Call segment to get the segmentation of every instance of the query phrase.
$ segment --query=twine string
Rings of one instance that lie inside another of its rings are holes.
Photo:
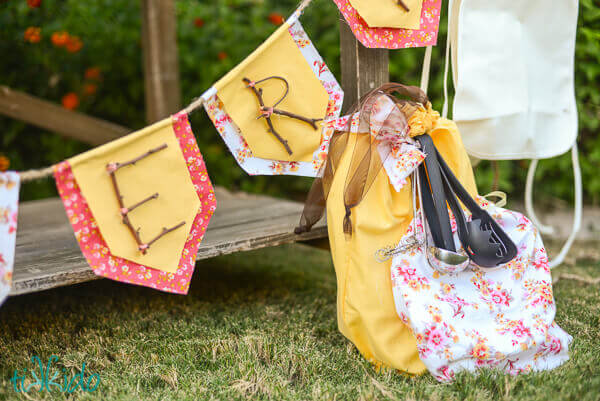
[[[43,179],[49,177],[53,174],[53,166],[49,166],[51,167],[47,167],[39,169],[34,169],[22,172],[19,172],[20,178],[21,183],[29,182]]]

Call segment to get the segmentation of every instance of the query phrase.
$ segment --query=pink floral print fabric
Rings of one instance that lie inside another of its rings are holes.
[[[434,269],[427,262],[424,245],[395,256],[392,263],[391,274],[396,309],[402,321],[411,328],[416,338],[419,356],[438,381],[451,381],[459,371],[475,371],[482,368],[497,369],[514,375],[527,372],[553,369],[568,360],[568,347],[573,339],[554,322],[556,310],[552,289],[552,280],[546,252],[538,231],[526,217],[518,213],[498,207],[479,197],[478,202],[487,210],[517,245],[519,252],[515,259],[497,269],[485,269],[472,264],[461,272],[444,273]],[[401,243],[405,243],[417,227],[417,233],[423,233],[423,223],[416,217]],[[460,249],[458,238],[455,232],[455,241]]]
[[[4,302],[11,289],[15,251],[16,239],[20,177],[17,172],[0,172],[0,305]]]
[[[216,200],[213,188],[186,114],[182,112],[172,116],[174,132],[178,140],[201,205],[193,223],[181,256],[177,271],[173,274],[150,268],[112,255],[80,190],[68,162],[62,162],[55,167],[54,175],[59,193],[65,207],[67,215],[83,254],[96,275],[122,282],[144,286],[171,293],[187,294],[195,265],[197,252],[209,222],[216,208]]]
[[[377,48],[398,49],[431,46],[436,45],[439,26],[441,4],[441,0],[424,0],[422,8],[420,29],[415,30],[396,28],[371,28],[358,13],[356,9],[351,5],[349,0],[334,0],[355,36],[363,45],[369,48]]]

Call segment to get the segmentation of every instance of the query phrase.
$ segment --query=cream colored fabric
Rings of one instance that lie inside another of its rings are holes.
[[[285,23],[246,59],[215,84],[218,98],[223,102],[225,109],[239,128],[250,148],[254,157],[284,161],[311,161],[314,153],[321,143],[321,128],[316,130],[304,122],[283,116],[273,115],[272,120],[276,130],[289,144],[293,152],[290,157],[280,142],[269,132],[265,119],[256,119],[259,115],[259,104],[255,96],[241,79],[246,78],[256,81],[272,76],[280,76],[286,79],[290,86],[289,94],[277,108],[311,118],[325,118],[329,101],[329,95],[303,56],[299,47],[303,43],[296,43],[289,32],[289,25]],[[266,106],[272,106],[285,92],[285,85],[280,80],[270,80],[257,86],[263,89]]]
[[[344,185],[356,135],[351,133],[351,138],[336,172],[327,202],[327,218],[331,249],[337,277],[338,291],[337,307],[339,330],[355,344],[363,355],[377,366],[390,367],[413,374],[425,372],[425,367],[418,357],[415,339],[408,327],[403,324],[396,312],[394,303],[390,273],[391,260],[383,263],[376,261],[375,253],[379,248],[396,245],[404,234],[413,216],[411,185],[405,185],[398,193],[391,185],[384,169],[381,169],[366,196],[358,206],[353,209],[351,215],[354,232],[349,241],[345,237],[342,223],[345,213],[343,199]],[[471,194],[477,195],[476,187],[471,166],[455,124],[447,119],[439,119],[431,134],[436,145],[452,170]],[[371,135],[361,135],[359,140],[368,140]]]
[[[461,129],[466,148],[471,155],[487,160],[539,159],[557,156],[569,150],[576,141],[578,126],[574,87],[574,56],[578,9],[578,0],[571,0],[549,3],[543,0],[520,1],[500,0],[452,0],[450,4],[450,32],[449,43],[452,48],[452,64],[455,90],[453,118]]]
[[[403,0],[409,10],[408,12],[397,3],[397,0],[349,0],[351,5],[357,10],[359,15],[363,18],[369,27],[374,28],[378,27],[393,28],[399,28],[415,30],[420,29],[421,13],[423,0]]]
[[[174,133],[171,119],[167,118],[148,127],[68,160],[81,191],[87,202],[103,237],[113,255],[153,268],[172,273],[176,271],[189,231],[200,206],[200,202],[192,182],[178,141]],[[134,237],[121,220],[118,201],[106,168],[107,163],[128,161],[166,143],[167,148],[149,156],[130,166],[126,166],[116,171],[116,178],[126,206],[130,206],[155,193],[159,194],[158,198],[150,201],[131,212],[129,216],[134,227],[139,227],[142,241],[148,242],[159,234],[164,227],[170,228],[185,220],[185,225],[166,235],[153,244],[145,256],[139,251]],[[72,202],[81,202],[81,199],[73,199]]]

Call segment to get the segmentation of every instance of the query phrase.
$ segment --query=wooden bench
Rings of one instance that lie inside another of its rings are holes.
[[[12,290],[10,295],[19,295],[92,280],[100,278],[94,274],[83,256],[75,239],[72,228],[68,221],[61,200],[56,198],[37,201],[25,202],[20,206]],[[327,237],[326,223],[324,219],[315,226],[311,232],[296,236],[292,231],[298,223],[303,206],[301,203],[242,193],[231,193],[222,188],[216,188],[218,206],[198,251],[198,260],[241,251],[245,251],[299,241],[306,241]]]

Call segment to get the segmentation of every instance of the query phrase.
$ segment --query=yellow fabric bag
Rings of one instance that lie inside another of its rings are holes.
[[[349,134],[350,138],[334,177],[327,201],[327,218],[330,243],[337,279],[338,291],[337,304],[338,326],[343,335],[353,342],[364,357],[378,367],[389,367],[413,374],[423,373],[426,369],[418,356],[415,339],[408,326],[404,325],[397,314],[394,303],[390,273],[391,260],[383,262],[376,261],[375,254],[380,248],[395,245],[405,233],[413,216],[411,185],[404,185],[398,193],[391,184],[385,170],[381,169],[367,193],[358,206],[352,209],[351,215],[353,231],[351,238],[345,236],[342,222],[346,213],[343,200],[345,180],[352,156],[355,140],[368,140],[368,135]],[[436,146],[454,173],[472,196],[476,196],[477,192],[471,165],[454,122],[440,118],[430,133]]]

